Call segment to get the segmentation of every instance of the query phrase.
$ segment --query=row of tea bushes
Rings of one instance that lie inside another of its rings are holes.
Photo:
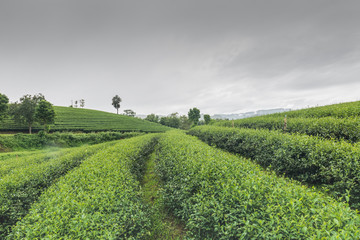
[[[328,117],[343,118],[356,117],[360,117],[360,101],[356,101],[354,102],[349,102],[337,104],[309,108],[298,110],[288,112],[278,113],[267,115],[270,116],[279,116],[277,117],[284,116],[285,114],[289,117],[304,117],[317,118]]]
[[[136,132],[97,132],[87,133],[57,132],[50,134],[45,134],[44,132],[40,132],[37,134],[26,134],[20,133],[13,135],[0,135],[0,149],[11,150],[36,149],[52,146],[57,147],[76,147],[80,146],[84,144],[97,144],[109,141],[119,140],[136,136],[142,135],[144,133]]]
[[[1,177],[0,184],[0,239],[3,239],[18,219],[26,215],[32,203],[36,201],[44,190],[56,181],[63,175],[73,168],[80,165],[83,160],[100,150],[114,144],[113,142],[98,145],[75,148],[71,151],[65,150],[63,154],[59,153],[49,157],[39,154],[44,158],[40,159],[35,158],[31,159],[13,159],[7,164],[18,167],[12,169]],[[25,160],[32,160],[28,162]]]
[[[359,221],[359,216],[344,203],[337,202],[331,198],[290,180],[262,171],[258,165],[250,161],[211,147],[193,137],[177,132],[168,132],[160,139],[156,152],[156,171],[163,183],[162,188],[163,201],[171,211],[185,222],[189,236],[195,239],[360,239]]]
[[[195,136],[209,144],[220,148],[252,159],[264,167],[269,167],[276,172],[300,181],[316,185],[325,185],[336,196],[342,196],[348,192],[350,193],[350,205],[355,208],[360,208],[360,144],[353,145],[342,141],[338,142],[330,141],[304,135],[297,135],[283,134],[278,132],[265,130],[243,129],[236,129],[221,127],[202,126],[194,128],[189,131],[190,134]]]
[[[39,151],[38,154],[35,150],[32,154],[21,156],[20,157],[16,155],[2,161],[0,161],[0,178],[3,178],[6,174],[11,174],[18,171],[22,171],[23,168],[27,168],[31,165],[38,165],[44,162],[50,161],[56,158],[58,158],[70,152],[68,151],[70,150],[66,150],[61,150],[47,152]]]
[[[335,139],[339,140],[342,139],[354,143],[360,141],[360,118],[342,118],[340,119],[331,117],[317,118],[287,118],[287,126],[285,131],[284,128],[284,116],[278,117],[262,116],[264,117],[258,117],[248,118],[231,121],[219,121],[213,125],[220,126],[233,127],[242,128],[263,129],[276,130],[280,130],[291,133],[298,133],[330,139]]]
[[[85,160],[80,166],[69,173],[48,189],[32,207],[29,212],[14,228],[8,239],[143,239],[149,234],[150,222],[146,207],[142,202],[139,183],[136,176],[136,168],[153,149],[155,141],[154,135],[145,135],[145,136],[124,140],[111,147],[105,148]]]

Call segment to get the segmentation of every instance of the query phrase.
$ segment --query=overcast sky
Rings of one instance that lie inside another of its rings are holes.
[[[0,0],[0,93],[6,94],[13,103],[25,94],[42,93],[53,105],[70,106],[71,100],[84,99],[87,108],[116,112],[111,103],[112,97],[117,94],[123,99],[120,110],[131,109],[140,114],[169,114],[175,111],[185,115],[191,107],[197,107],[204,113],[236,113],[281,107],[293,109],[349,101],[360,100],[360,1],[338,0],[187,0],[126,1],[116,0]]]

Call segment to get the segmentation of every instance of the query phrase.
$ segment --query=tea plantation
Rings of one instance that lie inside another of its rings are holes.
[[[0,153],[0,239],[293,239],[360,239],[360,218],[358,210],[360,206],[360,143],[316,136],[269,129],[254,129],[238,127],[201,126],[193,128],[186,133],[177,129],[160,133],[117,135],[113,133],[94,135],[93,145],[75,147],[79,142],[69,140],[65,149],[53,148],[34,151]],[[84,135],[79,137],[81,142],[86,142],[93,137]],[[322,119],[313,115],[295,118],[299,119]],[[99,144],[104,139],[112,140],[118,137],[122,139]],[[74,109],[78,113],[86,113],[92,110]],[[323,116],[337,121],[340,116]],[[69,113],[68,109],[57,107],[65,113]],[[342,114],[345,121],[351,118]],[[321,109],[323,115],[329,108]]]
[[[116,131],[127,132],[131,131],[148,132],[163,132],[169,130],[169,128],[159,124],[132,117],[95,110],[76,108],[54,106],[56,115],[55,124],[51,126],[50,132],[61,131],[79,131],[83,132],[104,131]],[[7,119],[2,123],[0,123],[0,132],[28,132],[28,129],[26,125],[21,125],[15,124],[13,120]],[[33,125],[33,131],[38,131],[44,129],[37,124]]]

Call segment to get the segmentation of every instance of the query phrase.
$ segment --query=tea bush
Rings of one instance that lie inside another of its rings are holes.
[[[331,198],[290,180],[262,171],[259,166],[248,160],[208,146],[195,138],[178,132],[167,132],[164,137],[160,138],[156,151],[156,170],[163,182],[162,191],[164,202],[171,211],[185,222],[189,236],[193,239],[360,239],[360,231],[358,227],[360,223],[359,216],[344,203],[337,202]],[[200,133],[200,128],[195,130]]]
[[[149,235],[151,225],[146,207],[142,202],[139,183],[137,179],[137,166],[141,165],[145,158],[153,149],[156,139],[152,134],[121,141],[113,146],[101,150],[84,161],[81,166],[73,170],[41,195],[39,201],[33,205],[28,215],[23,218],[14,228],[8,239],[135,239],[143,239]]]
[[[307,183],[315,185],[324,185],[336,196],[344,196],[348,191],[350,194],[350,204],[355,208],[360,208],[360,144],[354,145],[344,142],[336,142],[328,140],[324,140],[304,135],[292,135],[266,130],[242,129],[233,129],[222,127],[201,126],[190,130],[189,133],[195,136],[209,144],[214,145],[230,152],[237,153],[252,159],[265,168],[269,167],[279,174]]]

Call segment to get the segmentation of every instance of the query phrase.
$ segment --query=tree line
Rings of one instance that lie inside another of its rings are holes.
[[[187,115],[180,115],[176,112],[169,115],[165,117],[161,117],[157,115],[153,114],[149,114],[145,119],[151,122],[159,123],[166,126],[187,130],[194,126],[208,124],[211,122],[211,117],[207,114],[203,115],[204,120],[200,120],[201,115],[199,109],[195,107],[195,108],[190,109]]]
[[[32,127],[34,123],[38,123],[42,125],[47,133],[49,130],[49,124],[53,124],[55,120],[55,111],[52,104],[45,99],[45,96],[40,93],[32,96],[28,94],[20,98],[20,100],[9,104],[9,100],[7,96],[0,93],[0,121],[4,120],[4,118],[9,116],[12,117],[15,122],[19,124],[26,124],[29,130],[30,135],[32,132]]]

